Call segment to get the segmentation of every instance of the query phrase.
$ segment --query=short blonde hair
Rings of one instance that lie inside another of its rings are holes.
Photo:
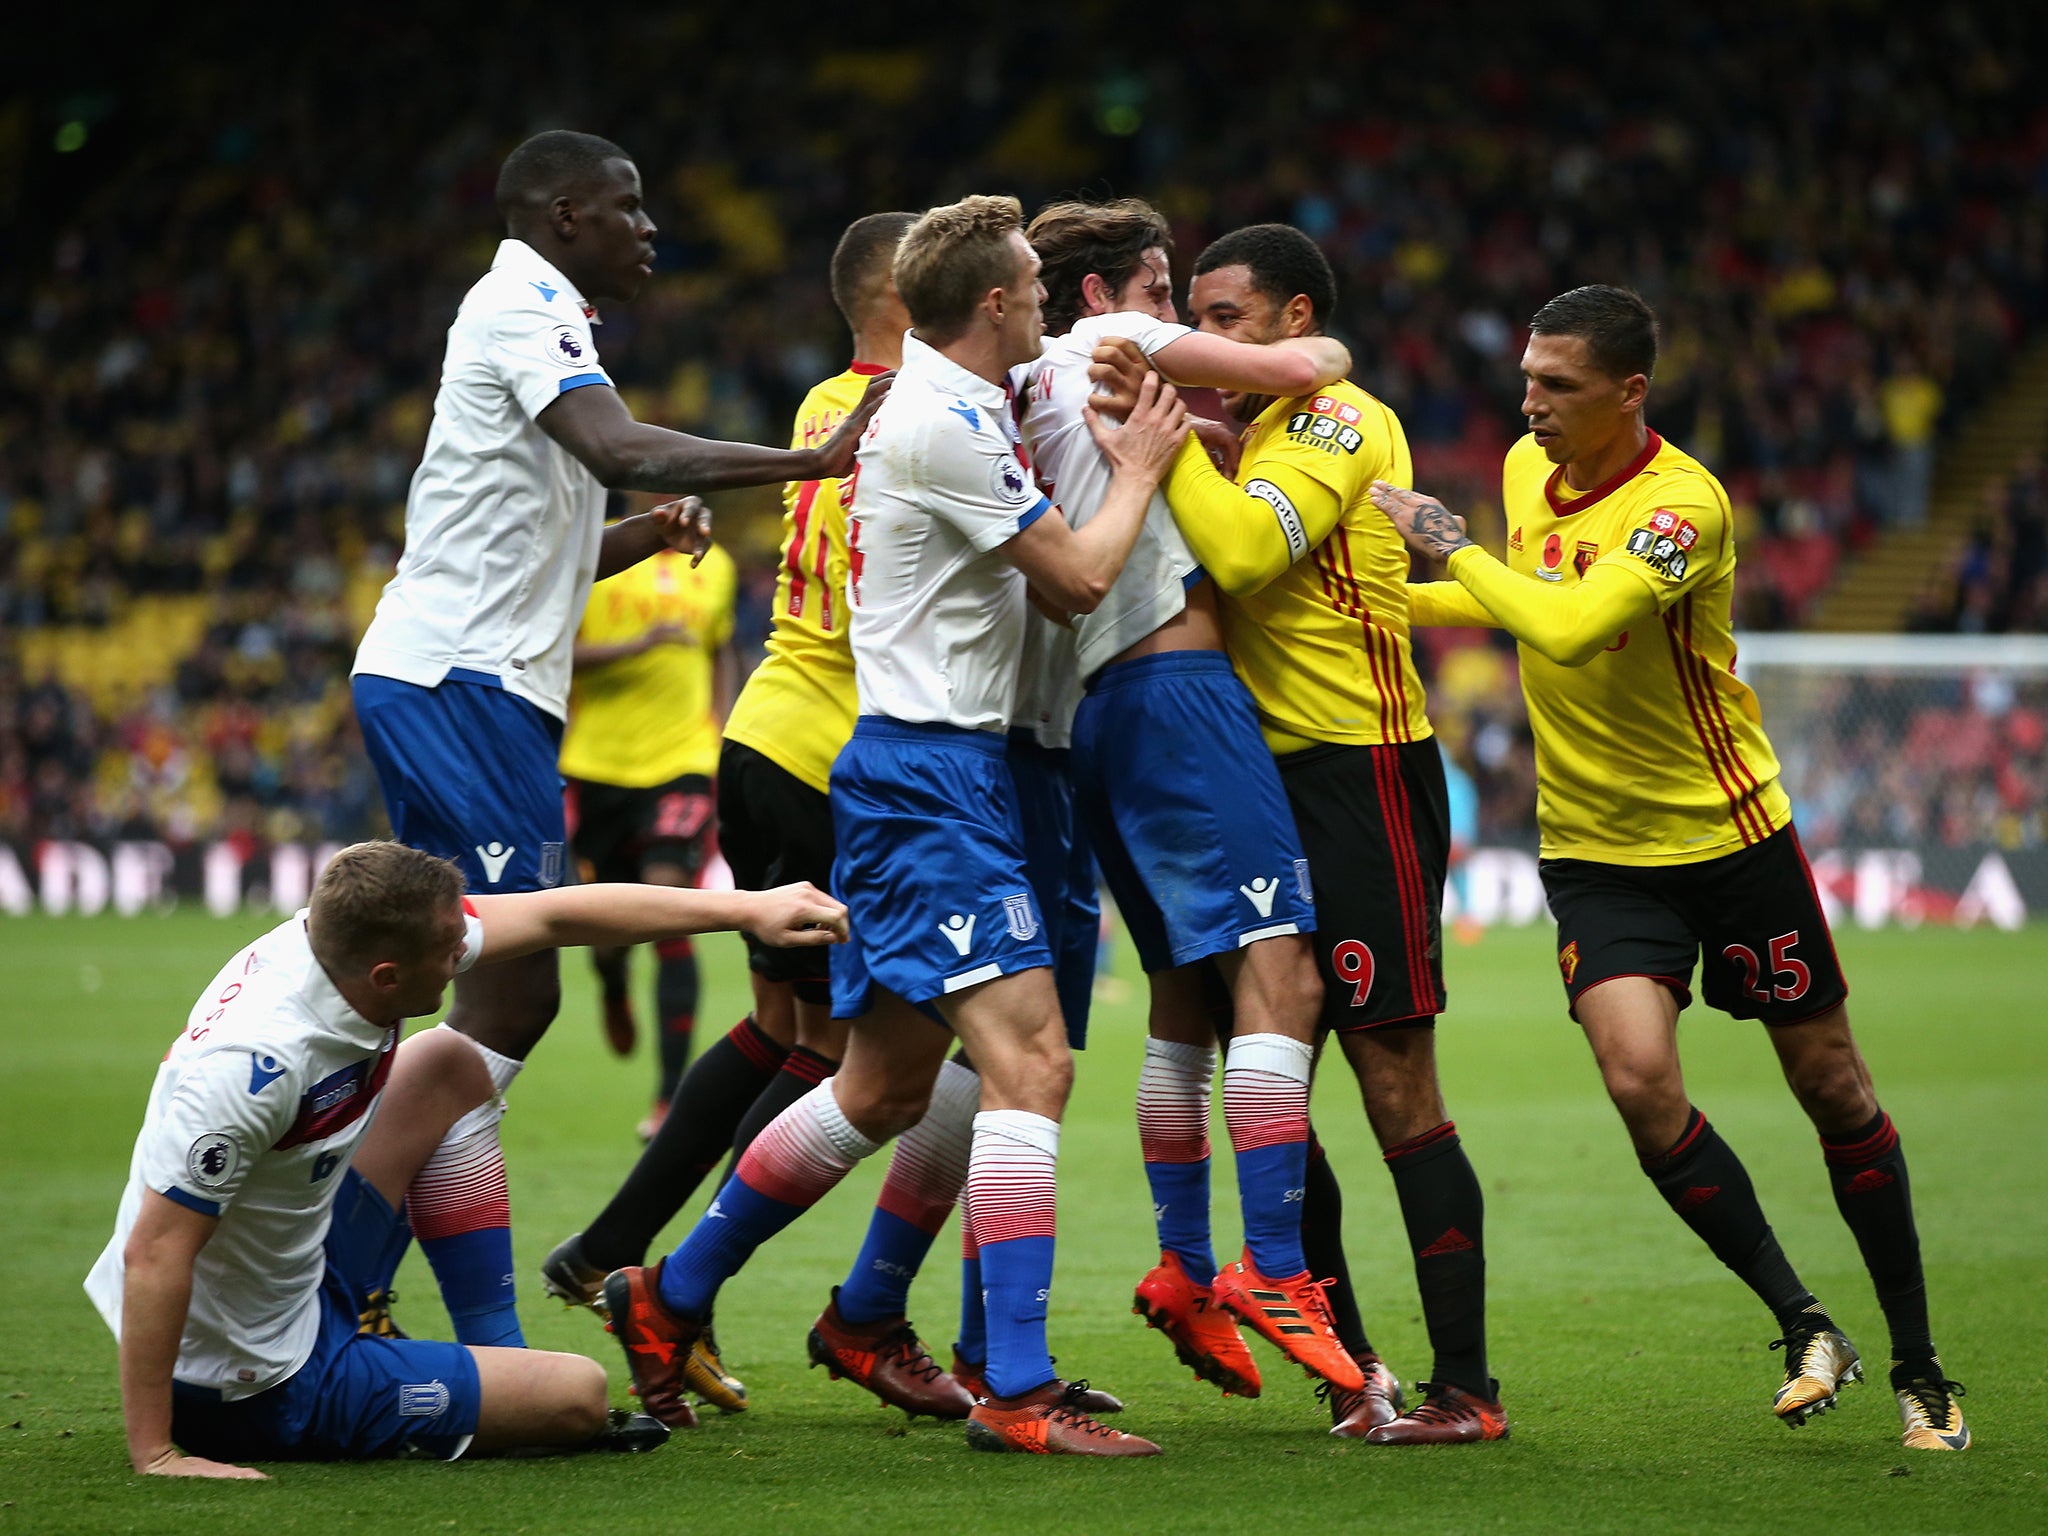
[[[309,904],[308,929],[315,955],[328,967],[357,972],[386,961],[409,963],[422,957],[437,937],[434,925],[463,898],[465,877],[454,863],[389,840],[357,843],[338,851],[320,874]]]
[[[978,195],[926,211],[905,233],[894,257],[894,282],[915,327],[929,339],[944,343],[958,336],[985,295],[993,288],[1006,287],[1018,276],[1017,260],[1006,237],[1023,227],[1022,205],[1015,197]]]

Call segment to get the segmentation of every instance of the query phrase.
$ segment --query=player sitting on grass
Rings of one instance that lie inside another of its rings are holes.
[[[451,1128],[497,1099],[484,1058],[472,1040],[443,1026],[398,1042],[404,1019],[435,1013],[452,978],[474,966],[568,945],[651,942],[682,934],[741,927],[777,944],[825,944],[845,938],[845,909],[807,884],[756,893],[717,893],[625,884],[467,898],[454,864],[391,842],[343,848],[322,872],[308,908],[237,953],[207,987],[158,1071],[113,1234],[85,1287],[119,1341],[121,1387],[131,1461],[138,1472],[166,1476],[261,1477],[239,1460],[370,1458],[404,1452],[450,1460],[467,1450],[657,1444],[665,1433],[640,1415],[607,1423],[605,1370],[584,1356],[359,1333],[359,1311],[388,1285],[412,1234],[404,1201],[418,1169]]]
[[[1414,623],[1503,626],[1519,641],[1522,683],[1536,746],[1543,882],[1557,925],[1562,983],[1646,1173],[1672,1208],[1775,1314],[1788,1364],[1773,1410],[1789,1426],[1835,1405],[1838,1389],[1862,1376],[1857,1351],[1785,1259],[1740,1160],[1687,1097],[1675,1035],[1697,962],[1709,1006],[1765,1025],[1793,1094],[1817,1130],[1838,1209],[1857,1241],[1891,1332],[1891,1376],[1908,1448],[1963,1450],[1970,1436],[1933,1344],[1904,1153],[1848,1025],[1845,983],[1753,693],[1735,674],[1731,608],[1736,560],[1728,496],[1709,470],[1647,428],[1643,411],[1659,348],[1653,312],[1634,292],[1592,285],[1556,297],[1535,314],[1523,365],[1528,435],[1509,450],[1502,473],[1509,553],[1505,565],[1474,545],[1440,501],[1382,482],[1373,497],[1416,550],[1447,561],[1453,579],[1409,588]]]

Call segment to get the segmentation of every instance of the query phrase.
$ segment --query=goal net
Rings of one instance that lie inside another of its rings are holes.
[[[1737,671],[1755,689],[1802,837],[1832,919],[1868,927],[1929,922],[2020,928],[2030,912],[2048,911],[2048,636],[1963,636],[1753,634],[1741,638]]]

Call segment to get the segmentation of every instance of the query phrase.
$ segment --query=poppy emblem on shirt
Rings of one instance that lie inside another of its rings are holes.
[[[1541,564],[1536,574],[1543,579],[1554,582],[1562,579],[1560,568],[1563,556],[1562,540],[1558,533],[1553,532],[1547,536],[1541,551]]]

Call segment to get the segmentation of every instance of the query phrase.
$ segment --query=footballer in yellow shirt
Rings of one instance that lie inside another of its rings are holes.
[[[1415,622],[1499,624],[1519,641],[1524,691],[1537,744],[1543,882],[1558,924],[1559,964],[1567,994],[1648,1175],[1673,1209],[1773,1312],[1788,1360],[1772,1411],[1791,1426],[1834,1405],[1838,1387],[1861,1375],[1858,1352],[1788,1264],[1739,1160],[1686,1095],[1675,1031],[1698,962],[1709,1005],[1766,1024],[1793,1094],[1818,1131],[1837,1204],[1865,1259],[1890,1331],[1891,1378],[1908,1448],[1962,1450],[1970,1438],[1930,1337],[1924,1281],[1899,1134],[1879,1105],[1847,1020],[1845,983],[1752,694],[1735,676],[1730,610],[1735,556],[1727,496],[1710,472],[1648,428],[1643,413],[1658,350],[1655,317],[1640,297],[1624,289],[1593,285],[1558,296],[1535,314],[1523,366],[1529,435],[1509,450],[1502,480],[1510,547],[1505,564],[1476,547],[1441,502],[1388,482],[1375,487],[1374,499],[1415,549],[1447,560],[1452,579],[1412,590]]]
[[[594,585],[576,639],[569,719],[560,754],[570,840],[586,879],[693,886],[709,855],[712,838],[712,775],[717,769],[720,724],[738,669],[731,645],[737,578],[731,556],[714,544],[699,561],[667,550]],[[693,948],[685,937],[657,944],[658,1079],[655,1116],[663,1112],[690,1057],[700,983]],[[628,988],[629,949],[593,946],[607,1037],[621,1055],[631,1051],[636,1031]]]
[[[1233,664],[1250,691],[1307,855],[1318,921],[1313,944],[1324,989],[1322,1027],[1339,1033],[1402,1206],[1435,1363],[1424,1400],[1403,1415],[1383,1364],[1367,1352],[1368,1393],[1346,1403],[1336,1432],[1387,1445],[1505,1439],[1509,1426],[1486,1358],[1483,1205],[1480,1186],[1445,1107],[1435,1065],[1433,1025],[1444,1004],[1440,908],[1451,840],[1446,782],[1408,645],[1407,552],[1369,499],[1374,481],[1407,482],[1411,466],[1404,433],[1392,410],[1353,384],[1339,383],[1289,400],[1224,402],[1251,421],[1231,480],[1197,446],[1184,449],[1164,488],[1183,537],[1221,593],[1222,630]],[[1202,330],[1255,343],[1320,332],[1337,297],[1329,263],[1306,234],[1285,225],[1258,225],[1221,237],[1197,259],[1190,303]]]

